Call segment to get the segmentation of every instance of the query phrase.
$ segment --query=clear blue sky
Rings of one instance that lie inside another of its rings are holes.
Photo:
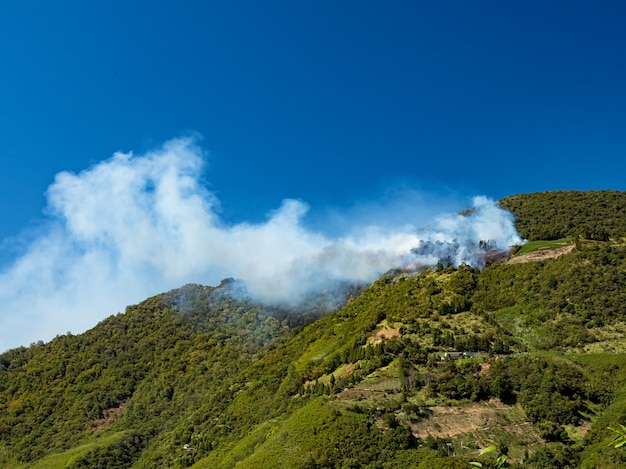
[[[398,183],[447,188],[497,198],[516,193],[558,189],[626,189],[624,170],[626,143],[626,2],[531,2],[229,1],[96,1],[3,2],[0,14],[0,237],[13,236],[40,216],[45,204],[44,193],[59,170],[82,171],[119,150],[140,152],[194,130],[203,136],[202,147],[208,152],[207,186],[219,195],[225,220],[258,219],[287,197],[303,199],[313,207],[339,207]]]

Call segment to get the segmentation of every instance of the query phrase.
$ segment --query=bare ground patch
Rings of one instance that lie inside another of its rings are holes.
[[[104,415],[103,418],[92,421],[87,424],[87,428],[93,432],[103,430],[111,424],[119,419],[122,415],[125,409],[126,401],[119,404],[119,406],[108,409],[103,412]]]
[[[382,343],[383,341],[392,339],[393,338],[400,337],[400,333],[399,329],[393,328],[386,328],[381,330],[380,330],[375,333],[373,343],[376,344]]]
[[[574,247],[574,243],[569,245],[555,249],[541,249],[525,254],[520,255],[512,258],[507,261],[507,263],[512,264],[522,263],[529,262],[538,261],[555,258],[568,253],[572,251]]]
[[[425,438],[430,435],[434,437],[454,437],[458,435],[470,433],[479,435],[491,433],[494,429],[506,427],[511,432],[532,434],[536,432],[531,423],[525,421],[525,414],[519,405],[507,405],[494,398],[488,402],[461,406],[432,406],[427,408],[426,412],[429,417],[411,425],[413,433],[417,438]]]
[[[347,365],[345,369],[341,372],[340,377],[341,378],[348,376],[354,370],[356,363],[351,363]]]

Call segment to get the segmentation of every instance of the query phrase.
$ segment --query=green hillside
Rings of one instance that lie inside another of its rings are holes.
[[[552,259],[496,264],[481,272],[469,266],[435,268],[419,272],[390,272],[363,290],[352,288],[343,307],[324,313],[327,297],[304,309],[273,308],[229,296],[237,282],[225,281],[218,287],[190,285],[151,298],[105,320],[85,334],[60,336],[51,341],[15,349],[0,355],[0,468],[381,468],[469,468],[472,461],[488,467],[559,468],[626,468],[626,447],[615,448],[613,429],[626,422],[626,246],[621,211],[612,209],[624,194],[607,191],[590,193],[545,193],[515,196],[499,202],[512,210],[522,235],[546,233],[545,241],[573,237],[572,250]],[[580,222],[570,230],[556,225],[542,231],[548,217],[563,210]],[[540,243],[542,249],[560,248],[562,243]],[[494,451],[480,456],[480,449],[495,444]],[[607,236],[588,236],[603,229]]]
[[[626,233],[626,192],[604,190],[606,191],[558,191],[538,193],[522,194],[507,197],[499,201],[501,207],[510,211],[516,216],[516,226],[521,236],[531,241],[536,240],[554,240],[563,238],[580,236],[584,238],[605,241],[612,237],[622,238]]]

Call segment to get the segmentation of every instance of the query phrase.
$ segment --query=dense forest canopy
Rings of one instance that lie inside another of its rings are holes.
[[[471,461],[486,467],[563,468],[626,468],[626,450],[614,444],[626,419],[626,245],[622,192],[604,191],[539,193],[509,197],[499,203],[513,212],[519,229],[527,239],[578,238],[569,253],[536,262],[499,263],[481,271],[462,264],[457,268],[441,265],[416,272],[391,271],[365,289],[345,285],[342,307],[327,311],[333,291],[303,309],[268,307],[229,293],[238,285],[231,279],[216,287],[189,285],[156,296],[106,319],[85,334],[59,336],[50,342],[17,348],[0,355],[0,466],[10,468],[326,468],[468,468]]]
[[[626,233],[626,192],[605,190],[603,191],[560,191],[520,194],[504,198],[499,201],[501,207],[510,211],[515,215],[517,230],[523,238],[530,240],[549,240],[579,236],[584,238],[605,241],[612,237],[623,237]]]

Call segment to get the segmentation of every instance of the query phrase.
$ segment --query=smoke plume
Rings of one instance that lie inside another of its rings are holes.
[[[336,237],[306,228],[302,221],[309,207],[302,201],[287,199],[262,223],[227,224],[218,215],[219,200],[201,184],[204,161],[203,153],[192,137],[170,140],[159,148],[142,155],[120,153],[78,174],[61,171],[47,191],[49,220],[40,234],[32,239],[23,253],[0,272],[0,351],[70,331],[77,333],[95,325],[99,320],[151,295],[189,283],[218,284],[222,278],[233,277],[243,280],[251,297],[270,303],[294,303],[308,294],[326,288],[339,281],[370,282],[389,269],[416,264],[432,264],[445,257],[453,263],[479,263],[485,240],[491,248],[504,249],[521,241],[514,228],[511,216],[485,197],[474,198],[474,207],[468,215],[449,214],[426,220],[407,219],[402,226],[359,226]]]

